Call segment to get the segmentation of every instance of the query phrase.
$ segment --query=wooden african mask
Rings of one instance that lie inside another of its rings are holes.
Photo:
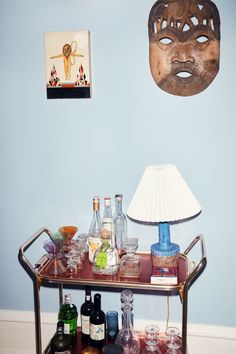
[[[207,88],[217,75],[219,69],[220,47],[220,20],[219,13],[215,4],[209,0],[157,0],[150,11],[148,24],[149,34],[149,58],[152,75],[157,85],[163,90],[171,94],[182,96],[190,96],[199,93]]]

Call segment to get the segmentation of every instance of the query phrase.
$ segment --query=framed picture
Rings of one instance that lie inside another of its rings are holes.
[[[91,81],[90,58],[90,36],[89,31],[72,31],[70,32],[49,32],[45,33],[45,55],[46,77],[46,90],[48,99],[71,98],[91,98]]]

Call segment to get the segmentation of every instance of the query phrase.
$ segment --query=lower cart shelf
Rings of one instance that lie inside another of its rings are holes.
[[[87,349],[88,345],[83,344],[81,340],[81,333],[79,328],[78,327],[77,334],[77,339],[76,344],[72,349],[71,354],[81,354],[86,353],[86,347]],[[165,339],[165,335],[161,333],[159,338],[160,342],[159,349],[160,349],[162,354],[165,354],[168,349],[166,346]],[[144,334],[142,333],[137,333],[139,334],[140,342],[140,353],[141,353],[145,346],[144,339]],[[50,354],[50,343],[43,353],[44,354]],[[105,344],[115,343],[113,342],[115,341],[109,341],[111,340],[106,339]]]

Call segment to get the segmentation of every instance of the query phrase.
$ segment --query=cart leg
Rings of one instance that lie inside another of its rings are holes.
[[[188,301],[188,291],[187,287],[184,287],[183,293],[182,308],[182,354],[187,354],[187,319]]]
[[[59,309],[63,303],[63,284],[61,283],[58,284],[59,292]]]
[[[36,278],[33,282],[34,286],[33,285],[34,291],[34,305],[35,323],[35,334],[36,350],[36,354],[42,354],[42,350],[41,331],[41,326],[40,307],[40,298],[39,294],[40,290],[40,286]]]

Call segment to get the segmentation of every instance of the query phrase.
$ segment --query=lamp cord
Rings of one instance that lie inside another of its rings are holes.
[[[169,321],[170,311],[169,300],[169,296],[167,296],[167,313],[166,326],[166,330],[169,326]]]

